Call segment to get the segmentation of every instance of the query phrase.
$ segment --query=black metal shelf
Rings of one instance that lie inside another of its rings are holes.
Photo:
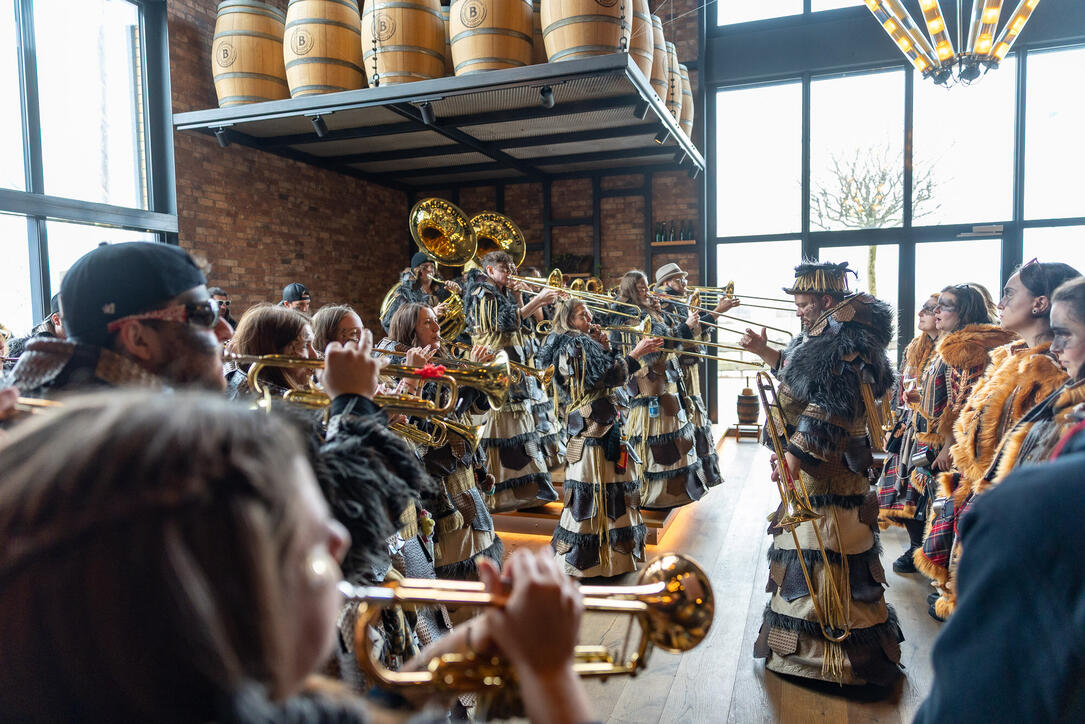
[[[484,182],[509,183],[613,172],[683,170],[696,174],[705,171],[705,161],[628,54],[622,53],[569,61],[270,102],[175,114],[174,128],[217,136],[221,144],[237,143],[406,191]],[[541,90],[551,89],[555,105],[548,109],[541,104]]]

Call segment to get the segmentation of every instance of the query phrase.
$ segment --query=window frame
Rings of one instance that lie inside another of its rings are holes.
[[[167,12],[165,0],[126,0],[139,9],[139,35],[143,58],[141,70],[146,153],[144,173],[147,179],[148,209],[134,208],[46,195],[44,181],[33,0],[13,0],[18,51],[19,99],[22,128],[25,191],[0,189],[0,212],[22,216],[26,219],[28,248],[30,253],[32,307],[35,318],[42,319],[48,310],[50,298],[57,290],[51,289],[46,221],[59,221],[93,225],[109,229],[140,231],[154,234],[162,242],[177,244],[178,226],[174,158],[171,122],[172,108],[169,66]]]

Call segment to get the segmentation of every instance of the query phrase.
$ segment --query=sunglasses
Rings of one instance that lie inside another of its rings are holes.
[[[938,305],[934,304],[926,304],[920,308],[919,313],[922,314],[935,314],[937,310]]]
[[[131,315],[114,320],[107,325],[107,331],[113,333],[127,322],[145,320],[154,320],[184,323],[197,327],[208,329],[214,329],[220,318],[220,302],[210,299],[202,302],[181,304],[174,305],[149,312]]]
[[[1021,270],[1035,265],[1036,271],[1040,276],[1041,288],[1041,294],[1036,296],[1044,296],[1048,295],[1050,290],[1047,277],[1044,268],[1036,256],[1028,262],[1021,266]]]

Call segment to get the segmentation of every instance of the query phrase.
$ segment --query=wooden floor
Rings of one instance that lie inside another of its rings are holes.
[[[726,482],[695,504],[686,507],[650,555],[672,550],[691,554],[709,573],[717,605],[709,638],[693,651],[678,656],[654,651],[645,670],[636,678],[622,677],[603,682],[588,681],[588,689],[599,720],[618,723],[691,722],[796,722],[911,722],[931,683],[930,652],[939,625],[927,615],[928,582],[918,575],[903,576],[892,572],[891,563],[904,549],[907,537],[899,527],[882,533],[883,560],[890,586],[885,595],[897,611],[906,641],[901,645],[905,676],[889,697],[873,698],[870,691],[850,691],[833,685],[781,677],[765,670],[763,661],[752,659],[751,651],[769,595],[764,591],[767,575],[766,553],[771,539],[765,534],[766,516],[780,503],[775,485],[769,481],[769,452],[749,440],[737,444],[732,437],[722,446],[720,464]],[[600,614],[587,616],[582,635],[583,642],[617,644],[625,634],[627,619]],[[546,545],[542,537],[513,536],[506,547]]]

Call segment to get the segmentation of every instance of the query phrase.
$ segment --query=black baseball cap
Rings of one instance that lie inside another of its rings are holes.
[[[310,294],[308,288],[300,283],[296,282],[287,285],[283,290],[282,295],[282,301],[291,302],[295,302],[310,298]]]
[[[128,242],[99,246],[76,261],[64,276],[60,291],[66,332],[70,340],[101,346],[109,339],[108,324],[116,319],[160,308],[169,300],[195,287],[206,284],[204,274],[189,254],[177,246],[153,242]]]

